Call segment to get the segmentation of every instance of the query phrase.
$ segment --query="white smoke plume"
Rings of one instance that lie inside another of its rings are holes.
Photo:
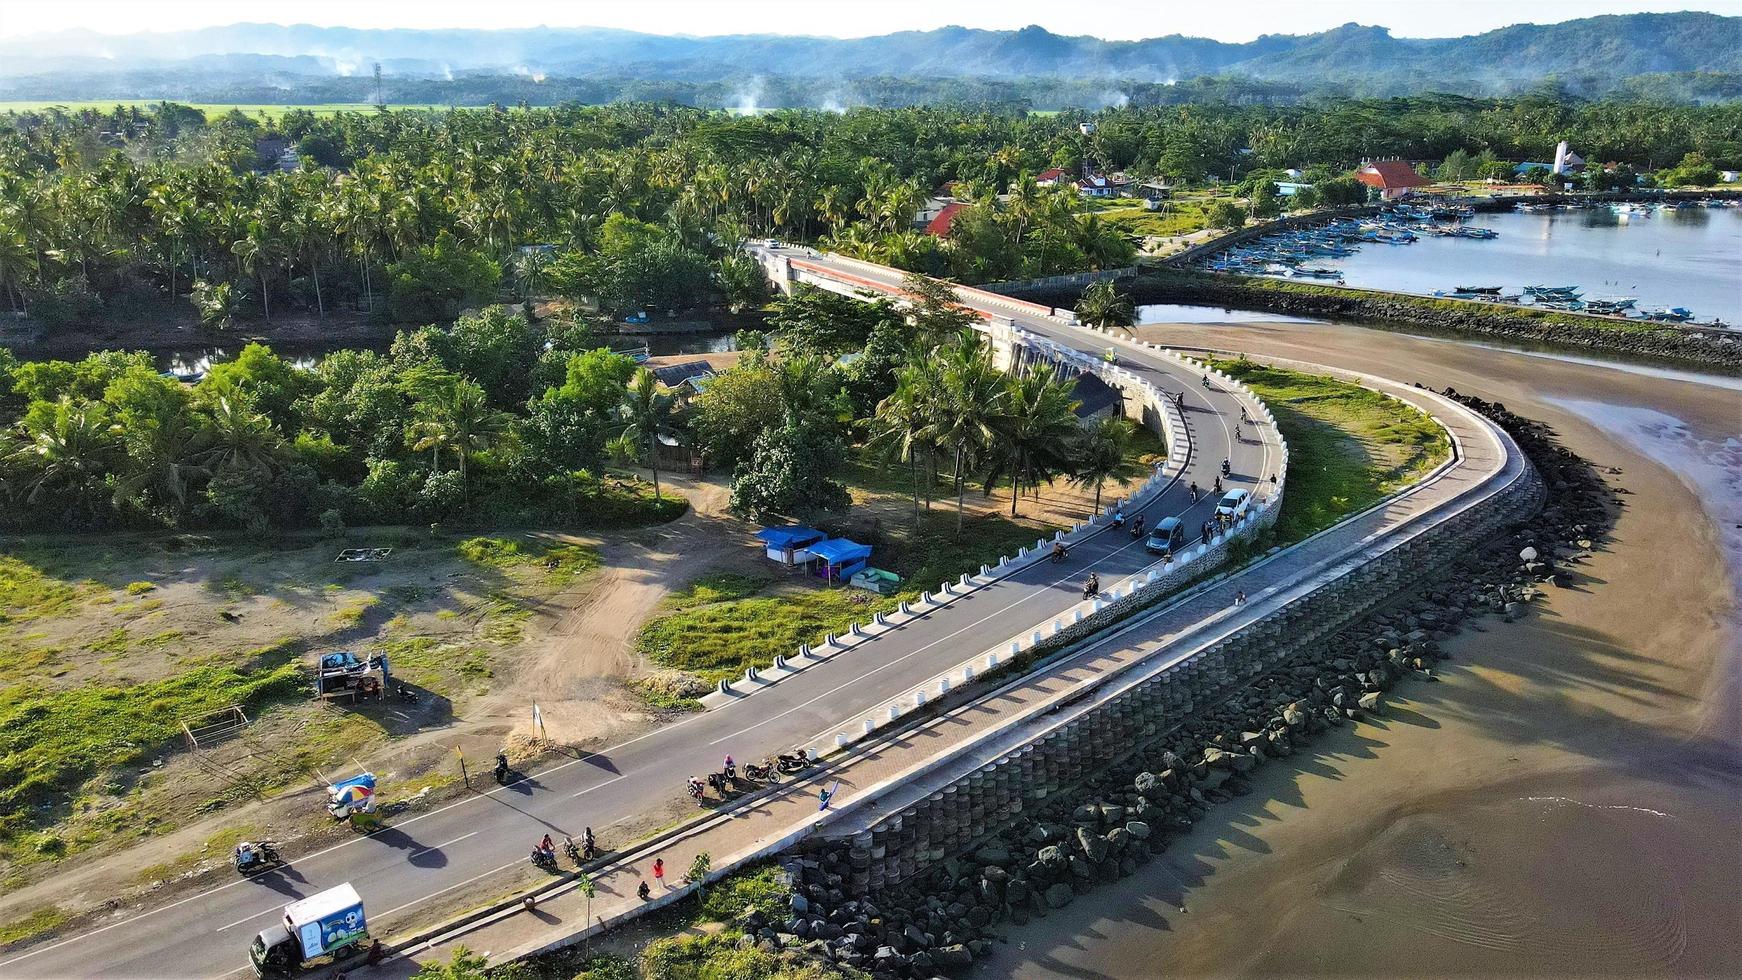
[[[763,111],[760,104],[765,94],[765,80],[760,76],[754,76],[733,93],[734,109],[739,115],[754,115]]]

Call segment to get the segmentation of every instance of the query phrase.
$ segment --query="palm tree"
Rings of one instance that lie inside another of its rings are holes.
[[[925,468],[928,510],[930,501],[929,487],[935,478],[935,467],[930,466],[936,446],[929,440],[928,429],[933,419],[938,377],[930,358],[920,357],[898,369],[895,390],[878,403],[875,418],[859,420],[872,434],[866,446],[879,455],[884,466],[896,461],[907,464],[913,484],[914,515],[917,523],[920,509],[922,458],[928,463]]]
[[[468,379],[456,377],[429,390],[416,406],[420,419],[412,425],[412,451],[431,451],[435,469],[439,471],[441,454],[446,450],[456,456],[464,490],[468,482],[468,462],[472,455],[490,448],[508,429],[511,416],[490,406],[487,394],[479,384]]]
[[[993,423],[997,436],[986,480],[987,492],[1000,477],[1008,476],[1012,483],[1011,516],[1016,517],[1019,495],[1025,484],[1037,492],[1040,482],[1049,481],[1066,466],[1071,439],[1080,431],[1075,412],[1080,402],[1073,397],[1074,382],[1060,381],[1049,364],[1027,373],[1007,375],[1002,410]]]
[[[165,416],[144,418],[124,431],[123,438],[130,466],[115,490],[113,501],[117,508],[148,491],[161,502],[170,505],[178,515],[185,510],[190,487],[200,478],[210,474],[202,461],[211,440],[210,430],[199,424],[194,414],[183,411]]]
[[[115,457],[119,430],[110,420],[106,406],[101,403],[76,403],[64,394],[50,413],[30,413],[9,456],[27,475],[24,482],[30,487],[26,500],[33,504],[49,497],[84,503],[94,511],[95,492]]]
[[[675,401],[674,396],[661,390],[653,373],[645,368],[638,370],[627,388],[620,409],[619,429],[621,438],[644,447],[652,470],[656,501],[661,500],[658,465],[658,436],[671,433]]]
[[[0,214],[0,284],[4,285],[14,310],[24,310],[25,285],[37,269],[37,259],[22,229],[13,224],[9,215]]]
[[[249,221],[243,234],[232,245],[232,250],[242,271],[250,275],[258,274],[261,287],[261,296],[265,318],[270,321],[269,286],[267,276],[274,257],[276,242],[264,223],[259,219]]]
[[[965,510],[965,487],[967,472],[979,464],[998,438],[992,422],[1002,413],[1005,394],[1002,377],[994,366],[983,339],[976,331],[963,330],[951,347],[939,350],[943,363],[937,413],[925,431],[925,438],[951,453],[953,458],[953,479],[958,500],[958,534],[962,529]]]
[[[1121,416],[1105,416],[1084,433],[1075,449],[1075,460],[1072,469],[1072,483],[1085,488],[1093,486],[1095,490],[1094,511],[1099,512],[1102,491],[1105,481],[1118,475],[1124,466],[1124,457],[1134,435],[1134,424]]]
[[[283,440],[266,415],[256,410],[253,398],[245,388],[230,386],[218,391],[210,406],[212,424],[209,445],[196,459],[198,465],[213,474],[227,469],[265,476],[276,470]]]
[[[1120,294],[1111,281],[1104,280],[1092,284],[1085,290],[1075,309],[1078,321],[1099,328],[1130,327],[1135,323],[1135,308],[1129,296]]]

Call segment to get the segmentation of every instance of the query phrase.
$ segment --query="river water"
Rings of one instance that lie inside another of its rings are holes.
[[[1354,256],[1313,260],[1313,264],[1341,270],[1347,285],[1422,294],[1464,286],[1500,286],[1512,294],[1526,285],[1579,285],[1587,298],[1622,296],[1636,298],[1638,308],[1686,307],[1702,323],[1717,318],[1732,326],[1742,323],[1742,208],[1655,208],[1623,213],[1604,207],[1532,213],[1477,214],[1468,224],[1497,230],[1497,240],[1427,237],[1408,245],[1365,244]]]

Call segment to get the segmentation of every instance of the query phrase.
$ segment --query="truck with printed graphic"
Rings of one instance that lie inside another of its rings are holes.
[[[328,959],[337,961],[360,952],[370,942],[362,899],[349,882],[291,903],[284,908],[281,920],[258,933],[250,950],[250,960],[256,977],[288,977]]]

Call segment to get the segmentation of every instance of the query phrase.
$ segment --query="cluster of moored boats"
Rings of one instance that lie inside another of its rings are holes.
[[[1333,280],[1341,283],[1343,274],[1339,270],[1313,264],[1315,260],[1353,256],[1363,244],[1406,245],[1430,236],[1488,239],[1499,237],[1494,230],[1465,225],[1460,222],[1471,213],[1467,208],[1422,208],[1401,206],[1388,208],[1372,219],[1336,218],[1321,225],[1269,234],[1213,255],[1203,262],[1203,267],[1212,271],[1252,275]]]
[[[1205,270],[1243,275],[1344,282],[1342,271],[1316,262],[1353,255],[1365,244],[1406,245],[1427,237],[1447,237],[1485,240],[1500,237],[1494,229],[1463,223],[1476,212],[1469,205],[1400,203],[1387,205],[1372,218],[1335,218],[1317,226],[1274,232],[1239,244],[1198,261]],[[1672,323],[1693,323],[1695,314],[1682,306],[1637,310],[1634,296],[1584,296],[1579,286],[1524,286],[1521,292],[1507,294],[1501,286],[1461,285],[1432,293],[1436,297],[1514,304],[1591,314]],[[1569,202],[1517,204],[1517,210],[1528,212],[1609,208],[1623,214],[1649,214],[1659,210],[1742,206],[1742,202],[1726,199],[1661,202]],[[1710,326],[1727,326],[1714,319]]]
[[[1563,211],[1609,210],[1620,216],[1635,217],[1650,217],[1661,212],[1684,211],[1703,208],[1732,208],[1742,206],[1742,202],[1735,199],[1712,198],[1708,199],[1690,199],[1671,201],[1576,201],[1554,202],[1523,202],[1515,205],[1515,210],[1521,213],[1539,213]]]
[[[1535,307],[1586,313],[1586,314],[1644,319],[1660,322],[1687,323],[1695,319],[1692,311],[1682,307],[1666,307],[1647,310],[1636,310],[1636,298],[1624,296],[1585,297],[1577,285],[1559,286],[1537,285],[1524,286],[1521,293],[1508,294],[1499,286],[1477,286],[1461,285],[1453,289],[1433,293],[1437,297],[1517,304],[1526,302]],[[1712,321],[1713,326],[1724,326],[1720,321]]]

